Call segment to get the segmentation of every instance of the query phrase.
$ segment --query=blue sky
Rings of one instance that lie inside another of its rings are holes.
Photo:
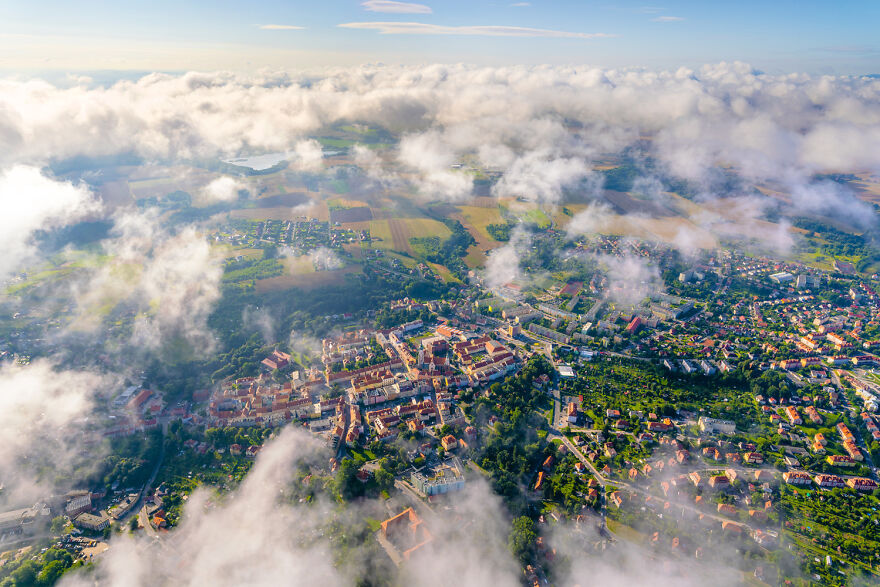
[[[880,20],[880,2],[873,0],[840,2],[818,1],[712,1],[627,2],[562,0],[500,1],[450,0],[403,3],[386,0],[262,1],[173,1],[167,0],[114,2],[54,0],[32,0],[28,2],[0,2],[0,69],[30,71],[151,70],[297,68],[377,62],[394,63],[462,62],[497,65],[522,63],[585,64],[607,67],[640,66],[651,68],[693,67],[710,62],[741,60],[768,72],[804,71],[809,73],[857,74],[880,73],[880,41],[875,27]]]

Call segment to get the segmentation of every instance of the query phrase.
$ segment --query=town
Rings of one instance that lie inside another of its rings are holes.
[[[680,560],[713,561],[732,545],[749,554],[739,571],[772,585],[797,571],[829,583],[880,573],[880,532],[874,512],[878,502],[880,364],[880,301],[871,283],[840,267],[828,272],[794,263],[719,250],[691,267],[668,276],[664,285],[635,299],[611,288],[601,271],[539,291],[513,282],[491,289],[476,276],[449,296],[426,300],[399,298],[383,308],[384,327],[376,326],[375,314],[324,317],[336,326],[309,355],[278,344],[263,356],[253,375],[231,374],[185,398],[168,396],[161,388],[133,384],[109,399],[103,437],[133,443],[142,458],[137,470],[106,485],[100,483],[0,515],[0,540],[11,545],[47,535],[49,526],[74,529],[53,547],[85,561],[99,554],[112,526],[159,535],[177,525],[189,491],[207,481],[229,486],[242,477],[280,427],[295,426],[319,439],[329,451],[325,466],[310,473],[340,479],[339,499],[399,492],[408,508],[382,523],[375,538],[394,565],[404,565],[432,540],[427,520],[477,478],[483,478],[537,529],[570,520],[597,537],[594,548],[613,549],[626,541]],[[650,262],[671,266],[669,253],[661,247],[601,237],[577,244],[577,250],[623,258],[638,254]],[[525,583],[545,581],[555,554],[538,540],[515,553],[525,562]]]

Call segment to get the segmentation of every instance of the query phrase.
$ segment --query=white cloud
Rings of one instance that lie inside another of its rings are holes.
[[[343,267],[344,263],[335,251],[326,247],[319,247],[309,253],[309,257],[314,266],[317,271],[327,271],[339,269]]]
[[[259,26],[260,29],[265,30],[304,30],[306,27],[292,25],[276,24],[265,24]]]
[[[531,2],[516,2],[509,5],[511,7],[527,7],[531,6]]]
[[[510,239],[505,245],[490,252],[487,259],[484,275],[484,280],[487,287],[496,291],[507,284],[518,281],[524,276],[521,267],[521,257],[526,253],[531,241],[531,235],[522,225],[518,225],[511,231]]]
[[[657,22],[677,22],[685,20],[683,17],[677,16],[660,16],[652,19],[652,21]]]
[[[0,158],[2,164],[33,163],[78,155],[100,156],[132,151],[148,159],[200,159],[250,152],[288,152],[294,169],[321,169],[320,146],[307,139],[328,125],[351,120],[386,128],[403,136],[398,153],[391,149],[365,167],[386,185],[414,186],[425,196],[459,200],[472,194],[473,174],[452,169],[451,165],[476,158],[476,165],[491,166],[502,175],[495,194],[518,194],[550,202],[575,186],[579,192],[597,192],[589,171],[601,157],[636,145],[657,164],[652,173],[662,180],[673,177],[687,180],[704,194],[717,196],[719,164],[731,168],[746,182],[777,181],[797,206],[815,207],[811,175],[831,170],[842,173],[880,170],[880,81],[869,78],[760,74],[744,63],[717,63],[693,70],[656,71],[578,67],[483,67],[430,65],[421,67],[368,66],[313,73],[264,73],[249,76],[226,73],[153,74],[100,89],[81,84],[60,88],[41,81],[0,81]],[[844,208],[856,205],[845,189],[836,195]],[[362,151],[358,157],[365,162],[371,156]]]
[[[36,167],[17,165],[0,174],[0,249],[3,253],[0,263],[0,280],[34,260],[37,251],[32,241],[36,231],[62,227],[76,222],[101,208],[85,184],[75,185],[69,182],[57,181],[46,176]]]
[[[188,499],[179,525],[154,542],[146,537],[114,536],[111,547],[88,573],[77,571],[64,575],[61,585],[82,586],[97,584],[139,586],[151,585],[211,586],[318,584],[330,587],[375,582],[386,574],[391,583],[428,587],[446,584],[451,576],[462,587],[476,587],[490,583],[499,587],[516,587],[521,573],[506,544],[509,523],[499,499],[481,479],[472,479],[441,514],[424,518],[432,537],[417,565],[405,565],[398,571],[380,548],[373,532],[365,530],[364,519],[384,519],[389,513],[385,501],[367,500],[342,507],[317,490],[315,498],[307,502],[289,499],[293,483],[304,483],[298,475],[307,470],[324,473],[329,452],[321,441],[295,427],[287,427],[261,451],[254,466],[237,490],[220,498],[202,487]],[[395,513],[405,508],[391,499]],[[382,574],[370,575],[373,570],[383,570]]]
[[[246,190],[247,186],[239,179],[227,176],[223,176],[213,180],[202,189],[200,194],[205,202],[230,202],[238,199],[239,190]]]
[[[110,260],[85,281],[74,285],[74,294],[81,317],[74,325],[78,327],[96,326],[87,320],[99,307],[124,302],[137,311],[130,342],[135,350],[158,351],[175,338],[185,341],[196,355],[202,356],[213,348],[214,337],[207,325],[207,319],[220,296],[221,260],[204,237],[191,225],[173,232],[161,227],[155,214],[129,211],[116,217],[113,237],[103,242],[103,248]]]
[[[353,22],[336,25],[343,28],[369,30],[376,30],[383,34],[436,35],[484,36],[497,37],[541,37],[564,38],[578,38],[585,39],[614,37],[614,35],[603,33],[584,33],[522,27],[494,25],[466,26],[448,26],[411,22]]]
[[[93,441],[94,423],[88,422],[97,400],[96,395],[108,388],[111,379],[84,371],[57,369],[50,361],[40,359],[28,365],[3,365],[0,369],[0,442],[4,448],[0,453],[0,479],[4,485],[3,500],[13,502],[31,502],[51,494],[52,490],[63,489],[54,486],[55,479],[46,474],[60,477],[82,463],[82,453],[87,441]],[[98,458],[98,449],[91,446],[89,458]]]
[[[392,0],[366,0],[361,4],[367,11],[374,12],[404,14],[431,14],[432,10],[429,6],[416,3],[400,2]]]
[[[556,203],[561,196],[564,188],[573,186],[592,172],[584,159],[572,157],[559,157],[547,152],[532,151],[517,158],[510,164],[501,180],[494,187],[494,193],[500,197],[522,197],[532,201]]]
[[[310,139],[299,141],[294,147],[293,154],[295,155],[294,166],[298,169],[308,171],[315,171],[320,170],[323,166],[323,151],[321,145],[315,140]]]
[[[633,256],[618,257],[609,255],[598,256],[599,261],[606,266],[608,282],[605,292],[607,297],[625,307],[637,306],[646,296],[653,293],[662,292],[664,287],[657,267],[648,263],[645,259]]]

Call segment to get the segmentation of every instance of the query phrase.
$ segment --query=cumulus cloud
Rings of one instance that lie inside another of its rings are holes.
[[[297,142],[294,147],[292,154],[296,156],[293,161],[295,168],[306,171],[316,171],[321,169],[323,165],[323,151],[320,143],[312,139]]]
[[[112,379],[85,371],[60,369],[47,360],[38,360],[26,365],[7,364],[0,367],[0,442],[4,447],[0,454],[0,484],[3,488],[2,498],[5,503],[18,504],[43,498],[56,489],[66,489],[55,485],[86,459],[83,452],[90,443],[98,440],[90,435],[94,430],[93,413],[96,403],[97,395],[108,390]],[[89,458],[98,457],[98,450],[92,445]]]
[[[622,257],[607,255],[597,257],[601,264],[605,266],[608,280],[605,294],[609,299],[626,307],[635,306],[650,294],[663,292],[664,288],[658,268],[642,258],[629,255]]]
[[[198,355],[213,349],[213,336],[206,321],[220,295],[221,263],[205,238],[191,225],[174,232],[163,228],[154,214],[127,211],[116,218],[112,237],[101,243],[110,260],[83,283],[76,285],[74,292],[79,310],[84,316],[107,304],[125,304],[136,311],[131,341],[137,348],[154,351],[161,349],[167,342],[179,338],[187,342]]]
[[[59,181],[46,176],[36,167],[16,165],[0,174],[0,209],[4,212],[0,216],[0,248],[4,253],[0,262],[0,279],[32,260],[37,252],[33,242],[36,231],[61,227],[74,223],[99,209],[100,205],[85,185]]]
[[[511,231],[509,243],[490,252],[488,256],[484,273],[485,286],[493,290],[497,290],[507,284],[520,280],[523,276],[521,265],[521,258],[526,252],[531,242],[531,234],[520,223]]]
[[[591,202],[585,209],[579,212],[566,224],[565,228],[570,238],[572,238],[582,235],[592,235],[604,232],[610,227],[613,213],[607,204],[596,202]]]
[[[0,164],[32,163],[78,155],[99,156],[132,152],[152,160],[200,159],[249,152],[290,152],[293,169],[316,170],[322,166],[320,145],[308,138],[329,125],[345,121],[383,127],[404,137],[396,154],[401,169],[385,170],[384,179],[412,185],[425,197],[460,200],[472,195],[474,173],[452,167],[463,162],[498,174],[493,193],[553,202],[569,197],[590,200],[595,195],[593,167],[611,154],[651,160],[646,174],[659,180],[684,179],[708,200],[732,195],[723,178],[733,173],[742,180],[741,195],[749,196],[749,186],[773,181],[792,206],[787,212],[823,213],[816,206],[814,174],[830,171],[845,172],[880,171],[880,81],[870,78],[763,74],[742,63],[718,63],[695,69],[660,71],[574,67],[367,66],[320,72],[240,74],[220,73],[154,74],[100,88],[80,83],[59,87],[40,81],[0,81]],[[858,217],[867,217],[844,188],[837,190],[833,215],[856,208]],[[392,164],[393,150],[380,165]]]
[[[880,136],[880,81],[867,78],[812,77],[796,74],[773,76],[755,72],[745,63],[719,63],[696,70],[653,71],[562,67],[523,67],[485,68],[435,65],[416,68],[368,66],[322,73],[240,75],[225,73],[152,74],[135,81],[122,81],[107,88],[57,87],[42,81],[0,81],[0,143],[4,160],[103,154],[134,151],[147,157],[185,158],[242,152],[245,148],[287,150],[323,125],[342,120],[357,120],[406,131],[446,128],[443,138],[472,149],[482,144],[507,143],[509,147],[548,147],[554,143],[533,144],[535,139],[557,139],[561,135],[535,132],[539,127],[562,128],[561,121],[579,123],[572,146],[602,143],[604,149],[627,146],[642,133],[657,136],[649,150],[682,174],[688,171],[687,160],[697,161],[688,176],[717,162],[744,167],[768,160],[775,165],[756,169],[756,177],[792,165],[797,172],[813,173],[832,167],[844,172],[878,167],[876,146]]]
[[[502,178],[494,187],[494,193],[501,197],[523,197],[532,201],[556,203],[560,199],[563,189],[575,185],[592,172],[585,160],[573,157],[555,157],[545,152],[533,151],[515,159],[507,169]]]
[[[432,9],[428,6],[423,4],[402,2],[391,0],[366,0],[360,4],[368,11],[386,13],[409,14],[432,14]]]
[[[263,338],[264,344],[272,344],[276,342],[275,333],[275,328],[276,320],[268,310],[251,306],[246,306],[242,313],[242,326],[246,329],[259,332]]]
[[[309,257],[317,271],[326,271],[338,269],[343,267],[344,263],[335,251],[326,247],[319,247],[309,253]]]
[[[463,200],[471,195],[473,187],[473,177],[452,168],[457,160],[455,149],[446,142],[439,131],[430,131],[423,133],[405,136],[400,143],[398,159],[405,165],[414,169],[421,174],[417,184],[421,193],[427,197],[451,200]]]
[[[723,587],[731,587],[742,584],[742,572],[720,559],[697,561],[691,557],[693,553],[680,551],[671,556],[662,551],[666,545],[638,546],[623,540],[609,541],[607,532],[602,534],[596,529],[604,524],[604,520],[588,514],[584,519],[576,524],[561,524],[549,530],[548,542],[557,550],[557,556],[571,563],[561,567],[560,584],[569,585],[584,584],[584,577],[590,577],[590,583],[614,586],[653,584],[658,586],[697,587],[709,583]]]
[[[381,157],[373,150],[362,145],[354,145],[351,152],[355,164],[362,170],[376,187],[387,189],[403,188],[404,182],[400,175],[391,168],[391,161]]]
[[[384,503],[366,501],[341,508],[319,492],[308,504],[291,498],[291,483],[299,483],[303,472],[324,469],[330,452],[313,436],[289,426],[268,443],[240,487],[230,495],[219,497],[204,488],[193,494],[185,506],[180,525],[149,546],[146,538],[116,537],[91,574],[67,574],[62,585],[125,584],[134,587],[142,585],[269,585],[312,582],[333,586],[353,585],[366,578],[369,568],[382,566],[378,558],[386,558],[372,533],[358,530],[366,516],[382,519],[389,514]],[[452,575],[458,584],[468,587],[492,583],[513,586],[518,584],[519,568],[505,547],[508,525],[499,500],[482,481],[474,480],[441,515],[429,515],[430,509],[422,513],[433,537],[424,556],[398,570],[386,563],[386,572],[403,583],[424,586],[444,585]],[[345,557],[340,561],[332,542],[353,531],[361,537],[347,539]]]
[[[152,585],[158,583],[170,585],[276,585],[307,577],[324,585],[342,585],[345,577],[333,565],[328,542],[319,535],[321,521],[319,516],[330,512],[313,512],[287,507],[283,502],[286,486],[292,480],[295,467],[304,462],[311,462],[324,453],[318,442],[305,433],[288,428],[262,452],[259,459],[238,490],[223,503],[218,504],[209,491],[197,491],[187,503],[181,526],[154,548],[147,548],[143,541],[130,538],[117,539],[96,570],[97,577],[74,575],[66,577],[68,585],[93,585],[96,577],[101,584]]]
[[[247,190],[247,185],[239,179],[227,176],[223,176],[213,180],[209,183],[201,190],[200,194],[203,200],[209,203],[220,202],[231,202],[238,199],[240,191]]]

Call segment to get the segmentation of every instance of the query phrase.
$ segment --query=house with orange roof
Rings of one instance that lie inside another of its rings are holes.
[[[812,483],[812,480],[809,474],[803,471],[790,471],[783,473],[783,479],[787,484],[798,485],[808,485]]]
[[[825,459],[831,466],[852,467],[856,465],[855,461],[851,457],[844,455],[830,455]]]
[[[382,522],[379,531],[379,541],[395,564],[400,565],[403,561],[408,560],[416,553],[422,550],[425,546],[433,541],[433,537],[425,526],[423,521],[411,507],[399,514]]]
[[[542,488],[545,477],[544,472],[539,470],[538,474],[534,488],[535,491],[540,491]]]
[[[709,482],[710,487],[714,489],[724,489],[730,487],[730,481],[726,475],[714,475],[710,477]]]

